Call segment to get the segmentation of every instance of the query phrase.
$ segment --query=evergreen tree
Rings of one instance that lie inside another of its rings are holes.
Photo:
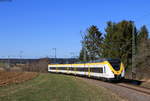
[[[101,47],[103,39],[102,34],[97,27],[98,26],[91,25],[93,26],[91,26],[86,30],[85,41],[84,39],[85,46],[87,50],[89,56],[91,60],[94,60],[101,56]]]
[[[140,71],[142,71],[144,73],[148,71],[150,72],[149,70],[150,68],[149,67],[150,63],[149,59],[150,61],[150,51],[149,53],[150,49],[150,39],[148,38],[149,32],[148,34],[148,30],[145,25],[143,26],[142,26],[139,32],[138,36],[137,40],[138,38],[138,44],[137,51],[138,49],[136,56],[136,62],[137,72]]]
[[[109,22],[108,21],[107,26],[105,30],[106,34],[104,36],[104,40],[103,44],[102,48],[103,46],[102,56],[106,58],[109,58],[107,57],[112,58],[113,58],[113,54],[112,51],[114,47],[113,46],[113,35],[115,27],[115,23]]]
[[[129,21],[125,21],[125,20],[118,23],[115,23],[109,22],[108,21],[107,26],[105,30],[106,31],[103,47],[103,53],[102,51],[103,57],[108,58],[119,58],[123,61],[126,66],[130,64],[131,64],[132,54],[132,36],[133,32],[131,31],[133,31],[133,22]],[[134,32],[135,37],[136,35],[136,28],[134,28],[135,29]]]
[[[148,30],[145,25],[143,26],[142,26],[139,32],[138,37],[138,43],[142,42],[143,41],[148,39]]]

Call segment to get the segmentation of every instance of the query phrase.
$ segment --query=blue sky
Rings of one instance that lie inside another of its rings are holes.
[[[12,0],[12,2],[0,2],[0,59],[8,56],[13,57],[17,57],[21,55],[25,58],[36,58],[48,56],[54,57],[54,50],[51,48],[57,48],[57,57],[71,57],[72,52],[77,56],[81,48],[81,40],[80,31],[84,31],[88,27],[93,24],[99,27],[100,31],[104,32],[104,28],[106,27],[106,21],[112,21],[117,22],[123,20],[134,20],[138,28],[143,24],[147,25],[148,29],[150,29],[150,23],[148,19],[150,18],[150,5],[149,7],[150,1],[148,0]],[[19,51],[23,51],[22,53]]]

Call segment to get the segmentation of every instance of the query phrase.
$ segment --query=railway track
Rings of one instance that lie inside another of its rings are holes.
[[[134,90],[141,93],[148,94],[150,97],[150,89],[149,88],[141,87],[135,85],[124,83],[120,83],[116,84],[116,85],[130,89]]]

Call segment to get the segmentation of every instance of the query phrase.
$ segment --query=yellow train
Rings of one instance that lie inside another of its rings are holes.
[[[60,73],[71,74],[76,75],[80,75],[84,76],[93,77],[100,79],[102,79],[106,81],[107,80],[120,80],[124,78],[125,74],[125,68],[122,62],[118,59],[100,59],[94,62],[83,63],[75,64],[49,64],[48,66],[48,70],[49,72]]]

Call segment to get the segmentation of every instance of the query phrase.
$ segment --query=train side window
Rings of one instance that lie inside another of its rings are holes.
[[[87,72],[88,72],[88,68],[84,68],[84,71]]]
[[[84,71],[84,68],[77,68],[77,71]]]
[[[83,68],[73,67],[68,67],[70,68],[64,67],[50,67],[51,70],[57,70],[55,69],[60,70],[67,70],[74,71],[75,69],[76,68],[76,71],[87,72],[88,72],[88,68]],[[92,67],[91,69],[90,67],[90,72],[101,73],[105,72],[105,66],[103,70],[103,68],[96,68]]]
[[[50,67],[50,69],[55,70],[57,68],[55,67]]]
[[[103,68],[90,68],[90,71],[96,73],[103,73]]]
[[[69,68],[70,71],[74,71],[74,68],[72,67]]]
[[[57,69],[62,70],[67,70],[67,67],[60,67]]]
[[[103,73],[103,68],[98,68],[100,69],[99,72],[99,73]]]

